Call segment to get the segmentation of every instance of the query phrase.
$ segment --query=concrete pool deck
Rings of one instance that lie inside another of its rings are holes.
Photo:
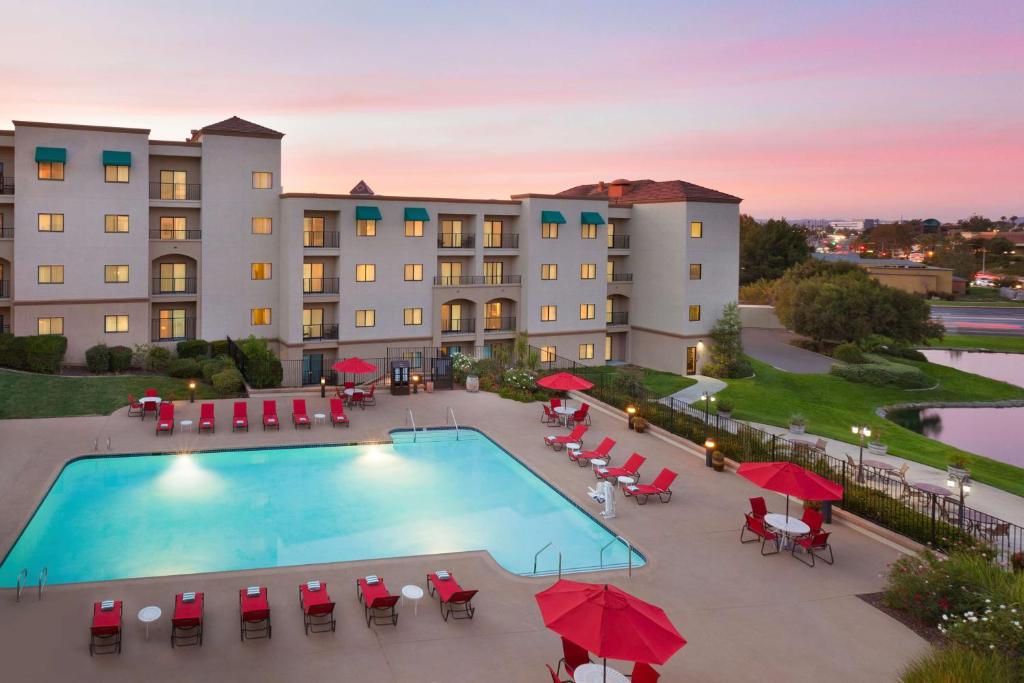
[[[34,584],[16,604],[13,590],[0,590],[0,671],[4,680],[169,681],[173,680],[272,681],[311,679],[393,681],[546,681],[545,662],[554,665],[562,654],[558,637],[544,627],[532,596],[555,580],[509,575],[484,552],[52,586],[36,601]],[[649,560],[628,579],[625,571],[576,574],[573,579],[613,583],[664,608],[689,644],[660,668],[663,681],[894,681],[902,667],[928,647],[922,638],[855,596],[882,589],[882,573],[899,551],[848,526],[831,525],[837,564],[808,568],[785,553],[762,558],[756,544],[740,545],[738,535],[749,496],[766,495],[743,478],[706,469],[694,453],[652,435],[627,431],[624,418],[595,409],[586,445],[593,446],[606,434],[619,442],[613,452],[619,465],[633,450],[645,454],[644,482],[666,466],[680,472],[672,502],[643,505],[618,498],[618,516],[605,524],[632,542]],[[562,430],[539,424],[540,407],[503,400],[494,394],[447,391],[404,397],[378,393],[378,407],[351,411],[351,429],[318,425],[298,432],[290,426],[290,396],[277,395],[283,429],[264,433],[258,425],[262,398],[249,399],[252,432],[229,432],[230,401],[216,402],[222,425],[214,435],[180,434],[156,438],[153,419],[142,422],[119,411],[112,416],[0,421],[0,552],[6,553],[67,461],[85,454],[107,454],[106,439],[111,438],[111,454],[386,439],[389,430],[405,425],[407,407],[413,409],[418,426],[444,426],[447,405],[453,408],[460,425],[477,427],[594,515],[599,509],[585,494],[594,477],[542,444],[542,436]],[[357,576],[381,573],[395,594],[406,584],[423,585],[426,572],[443,566],[452,569],[463,586],[479,589],[474,620],[442,622],[436,603],[425,597],[415,616],[410,606],[402,607],[398,625],[367,628],[353,588]],[[125,600],[124,649],[122,655],[89,658],[87,648],[91,603],[108,597]],[[198,589],[207,593],[204,647],[170,649],[169,614],[175,592]],[[336,604],[337,632],[304,636],[296,594],[298,584],[313,577],[326,581]],[[274,639],[239,642],[237,588],[255,583],[270,587]],[[165,610],[146,641],[136,613],[151,603]],[[198,417],[199,404],[177,403],[177,420]],[[304,393],[310,412],[329,412],[317,394]],[[766,494],[770,509],[781,510],[783,498]],[[487,492],[465,492],[453,481],[452,495],[491,495]],[[29,568],[33,583],[39,568]]]

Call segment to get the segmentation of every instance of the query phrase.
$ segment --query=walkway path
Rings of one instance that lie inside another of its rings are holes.
[[[779,330],[756,328],[745,328],[742,332],[742,340],[745,352],[751,356],[784,371],[803,374],[816,374],[827,373],[834,361],[829,357],[800,348],[788,343],[788,341],[799,336],[785,330]]]
[[[727,384],[723,381],[715,378],[701,375],[690,375],[689,377],[696,380],[696,384],[691,385],[666,397],[661,398],[660,402],[669,406],[672,400],[689,404],[699,401],[705,392],[712,395],[726,388]]]

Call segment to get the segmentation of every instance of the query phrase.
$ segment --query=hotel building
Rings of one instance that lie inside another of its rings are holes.
[[[318,382],[320,367],[343,356],[383,357],[389,349],[435,347],[484,353],[524,332],[542,352],[594,365],[615,359],[679,373],[698,373],[706,353],[707,335],[726,303],[737,300],[739,198],[683,181],[620,180],[578,186],[556,194],[518,194],[506,199],[423,198],[375,195],[362,181],[348,194],[314,194],[282,191],[281,133],[235,117],[194,131],[186,141],[151,140],[146,129],[14,121],[14,130],[0,131],[0,331],[23,335],[59,332],[68,338],[67,363],[83,363],[85,350],[92,345],[172,344],[183,339],[268,338],[283,360],[304,361],[303,381]]]

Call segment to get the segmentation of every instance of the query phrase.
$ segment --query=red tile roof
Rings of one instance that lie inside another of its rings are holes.
[[[610,203],[636,204],[640,203],[695,202],[728,203],[741,203],[741,198],[681,180],[657,181],[646,179],[630,181],[620,179],[608,184],[604,182],[578,186],[559,192],[556,196],[579,198],[608,199]],[[622,196],[609,198],[609,189],[611,185],[622,186]]]
[[[192,131],[192,141],[197,141],[202,134],[214,134],[281,139],[284,134],[246,120],[234,116],[229,119],[205,126],[200,129]]]

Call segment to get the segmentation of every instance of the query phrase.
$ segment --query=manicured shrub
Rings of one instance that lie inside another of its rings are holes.
[[[245,369],[245,379],[252,388],[259,388],[279,387],[283,378],[283,367],[279,359],[270,349],[266,340],[251,336],[239,345],[246,356]]]
[[[199,362],[193,358],[178,358],[170,361],[167,368],[167,374],[172,377],[187,379],[193,379],[202,376],[202,369]]]
[[[942,558],[927,550],[915,556],[903,556],[890,566],[884,597],[885,605],[906,612],[927,625],[938,626],[944,623],[942,617],[951,613],[958,614],[980,610],[984,604],[983,589],[990,573],[1002,571],[981,554],[963,553],[953,553],[949,559]]]
[[[913,662],[900,674],[900,683],[1012,683],[1019,680],[1013,662],[997,652],[979,653],[960,647],[933,649]]]
[[[0,366],[16,369],[26,369],[25,337],[16,337],[12,334],[4,334],[0,336]]]
[[[25,366],[29,371],[43,373],[55,373],[59,372],[61,362],[67,347],[67,341],[65,337],[60,335],[38,335],[25,337]]]
[[[215,358],[219,356],[224,356],[228,355],[228,343],[226,339],[222,340],[215,340],[210,343],[210,355]]]
[[[908,365],[883,362],[870,362],[856,365],[843,365],[837,364],[832,366],[830,373],[852,382],[906,389],[923,389],[931,387],[936,383],[918,368]]]
[[[234,367],[233,362],[227,356],[221,356],[200,361],[201,370],[203,378],[206,382],[211,382],[214,375],[225,369]]]
[[[110,355],[109,348],[104,344],[98,344],[87,349],[85,353],[86,364],[90,372],[96,374],[109,372],[110,368]]]
[[[162,374],[166,373],[173,358],[172,352],[168,349],[158,346],[151,346],[146,349],[144,366],[146,370]]]
[[[533,392],[527,389],[518,388],[509,386],[503,386],[497,390],[498,395],[504,398],[526,403],[533,403],[536,399]]]
[[[205,340],[199,339],[182,341],[177,343],[177,354],[179,358],[189,358],[208,357],[210,354],[210,343]]]
[[[528,392],[532,395],[532,391],[536,385],[536,376],[531,370],[512,368],[504,372],[501,379],[501,383],[503,387],[507,387],[511,389]]]
[[[127,371],[131,366],[133,355],[132,350],[125,346],[115,346],[109,348],[110,362],[110,371],[118,373]]]
[[[214,389],[219,396],[231,396],[236,395],[242,392],[244,388],[244,380],[241,373],[235,367],[228,367],[212,376],[212,382]]]
[[[852,364],[862,364],[868,362],[860,348],[854,343],[847,342],[839,345],[835,349],[833,353],[834,358],[845,363]]]

